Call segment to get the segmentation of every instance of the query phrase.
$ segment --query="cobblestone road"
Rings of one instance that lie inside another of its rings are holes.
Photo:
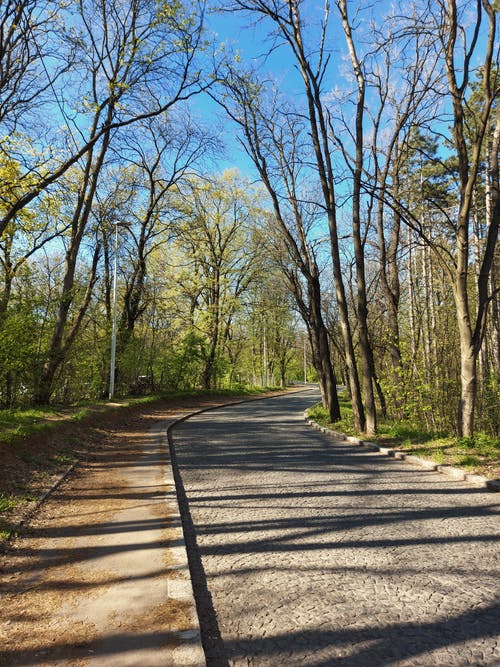
[[[302,410],[317,400],[317,395],[305,393],[228,407],[194,417],[173,430],[173,440],[194,529],[187,532],[208,666],[334,667],[415,666],[429,667],[500,666],[500,609],[498,596],[500,576],[500,518],[499,495],[353,446],[335,441],[303,424]]]

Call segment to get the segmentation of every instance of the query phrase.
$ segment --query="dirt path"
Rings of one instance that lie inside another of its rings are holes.
[[[204,405],[209,401],[194,400],[181,407],[163,406],[146,408],[142,413],[128,416],[128,423],[100,430],[100,442],[92,444],[95,449],[86,462],[81,462],[38,512],[23,535],[15,540],[1,557],[0,664],[22,666],[64,665],[102,667],[115,665],[203,665],[204,661],[198,650],[197,621],[193,614],[191,591],[165,440],[165,430],[168,422]]]

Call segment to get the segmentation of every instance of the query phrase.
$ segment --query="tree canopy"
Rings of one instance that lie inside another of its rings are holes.
[[[378,416],[387,414],[431,428],[451,430],[468,437],[478,428],[498,435],[500,395],[499,221],[500,213],[498,152],[500,143],[498,6],[488,0],[441,0],[369,5],[353,0],[325,1],[322,14],[299,0],[243,0],[155,2],[148,0],[72,0],[59,2],[3,2],[0,11],[0,402],[4,407],[106,397],[113,372],[113,391],[123,394],[180,388],[283,384],[308,378],[318,380],[331,421],[340,419],[337,384],[347,385],[358,432],[376,433]],[[222,34],[227,25],[239,27],[232,36]]]

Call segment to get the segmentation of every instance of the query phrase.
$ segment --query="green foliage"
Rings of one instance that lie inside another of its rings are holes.
[[[379,432],[385,433],[390,437],[402,441],[407,441],[411,443],[423,443],[428,442],[437,438],[446,436],[443,432],[430,432],[423,430],[413,423],[401,421],[389,421],[385,424],[381,423],[379,427]]]
[[[4,520],[0,518],[0,540],[6,540],[9,538],[11,534],[12,528],[10,524]]]
[[[412,453],[421,457],[430,459],[441,465],[445,463],[446,459],[446,448],[438,445],[430,446],[420,446],[417,448],[414,447],[414,442],[408,440],[403,444],[403,449],[410,451]]]
[[[175,388],[188,389],[199,385],[202,370],[206,354],[206,338],[203,336],[190,331],[181,341],[179,347],[178,352],[170,355],[170,370],[171,378],[169,384]]]
[[[15,501],[12,495],[7,495],[1,492],[0,497],[0,513],[4,513],[12,509],[13,509],[14,505],[15,505]]]
[[[456,462],[459,466],[470,470],[474,470],[476,468],[481,464],[481,460],[479,457],[470,455],[466,455],[462,456],[458,456],[456,459]]]
[[[72,464],[76,460],[74,457],[64,454],[58,454],[49,459],[53,462],[60,465],[68,465]]]
[[[471,436],[457,439],[457,446],[466,450],[475,450],[480,455],[489,457],[500,456],[500,437],[492,437],[483,432],[479,432]]]
[[[332,426],[333,429],[348,434],[354,434],[354,428],[352,411],[349,399],[339,397],[339,402],[341,414],[341,419],[333,425],[329,424],[329,414],[326,408],[319,404],[307,410],[307,414],[310,419],[318,423]]]
[[[4,442],[11,442],[50,428],[54,425],[52,421],[46,421],[48,417],[52,417],[55,413],[55,410],[30,408],[32,409],[8,409],[0,410],[0,439]]]
[[[310,419],[318,423],[323,422],[327,422],[329,417],[328,410],[321,405],[323,404],[317,404],[307,410],[307,414]]]
[[[88,408],[83,408],[79,410],[73,415],[73,420],[76,421],[80,421],[86,418],[90,413],[90,409]]]
[[[0,402],[9,407],[16,402],[23,402],[28,403],[30,399],[28,388],[32,386],[33,369],[37,364],[37,358],[36,337],[32,334],[36,330],[37,324],[33,312],[27,309],[10,309],[0,320]]]
[[[478,404],[477,424],[478,430],[482,430],[491,434],[491,436],[500,434],[500,374],[491,373],[486,379],[480,393]]]

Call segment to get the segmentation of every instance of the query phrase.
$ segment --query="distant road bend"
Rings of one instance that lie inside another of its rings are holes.
[[[175,455],[185,494],[182,510],[187,522],[187,539],[208,666],[311,667],[438,666],[500,666],[500,614],[499,597],[500,565],[500,516],[499,495],[330,438],[304,425],[303,410],[320,399],[316,391],[306,392],[220,408],[189,419],[173,429]]]

